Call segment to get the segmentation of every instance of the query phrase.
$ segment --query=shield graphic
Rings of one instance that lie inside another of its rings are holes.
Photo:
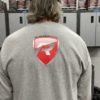
[[[35,51],[37,56],[40,60],[42,63],[47,64],[54,58],[57,53],[58,47],[59,47],[59,43],[58,38],[53,37],[49,36],[42,36],[40,37],[34,38],[33,44],[34,50]]]

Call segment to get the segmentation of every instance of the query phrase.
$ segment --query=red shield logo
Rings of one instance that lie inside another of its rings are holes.
[[[57,38],[48,36],[44,36],[40,37],[34,38],[34,42],[33,43],[34,49],[36,52],[37,56],[40,60],[41,61],[45,64],[48,64],[55,56],[57,52],[59,46],[59,42]]]

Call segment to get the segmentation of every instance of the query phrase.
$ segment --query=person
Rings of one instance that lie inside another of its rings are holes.
[[[28,22],[29,24],[23,28],[15,32],[8,37],[6,39],[3,44],[0,57],[0,100],[91,100],[91,61],[86,45],[82,39],[74,32],[65,26],[59,23],[59,19],[61,14],[61,7],[60,0],[32,0],[31,2],[29,15],[28,16]]]

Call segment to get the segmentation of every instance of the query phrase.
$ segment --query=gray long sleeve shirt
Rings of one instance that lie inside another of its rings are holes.
[[[5,41],[2,47],[0,58],[0,100],[91,100],[91,62],[89,54],[85,44],[83,40],[75,33],[66,27],[60,24],[51,22],[44,22],[42,23],[38,23],[31,25],[31,24],[17,31],[9,36]],[[49,48],[51,43],[53,45],[55,49]],[[49,54],[53,55],[50,59],[47,57],[51,55]],[[50,50],[49,51],[45,50],[46,49]],[[56,37],[57,38],[52,38],[52,37]],[[44,52],[42,49],[44,48]]]

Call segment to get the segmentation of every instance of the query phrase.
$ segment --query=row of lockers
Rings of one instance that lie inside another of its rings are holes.
[[[10,34],[27,25],[28,24],[27,19],[27,13],[9,13],[9,26]],[[62,18],[61,16],[60,22],[63,23],[69,27],[76,32],[76,13],[68,13],[66,14],[68,15],[64,14],[61,15],[65,17],[64,18],[63,20],[63,17]],[[2,46],[2,44],[6,36],[6,32],[5,29],[6,31],[5,24],[5,19],[4,15],[5,17],[4,13],[0,13],[0,46]]]
[[[77,32],[77,28],[79,31],[78,30],[79,34],[83,39],[86,43],[88,47],[100,47],[100,12],[78,12],[80,13],[80,17],[77,16],[77,13],[65,13],[63,14],[61,20],[62,18],[61,23],[62,23],[70,28],[74,31]],[[78,26],[79,25],[81,26]]]
[[[78,25],[77,22],[78,24],[77,17],[77,13],[63,13],[61,17],[60,22],[61,23],[68,27],[74,31],[77,32],[77,29],[81,30],[80,31],[80,35],[83,39],[86,42],[87,46],[93,46],[91,47],[100,46],[100,13],[98,12],[83,12],[81,13],[80,14],[80,26],[76,26]],[[9,13],[9,22],[10,34],[27,25],[27,13]],[[6,36],[5,27],[5,20],[4,13],[0,13],[0,46],[1,46]],[[77,28],[78,27],[80,28]]]
[[[9,17],[10,27],[10,33],[12,33],[18,29],[19,29],[23,27],[28,24],[27,19],[27,13],[22,14],[24,13],[9,13]],[[76,32],[76,30],[77,18],[76,13],[63,13],[62,16],[63,16],[62,18],[61,16],[60,23],[62,23],[70,28],[74,31]]]
[[[80,35],[84,40],[88,46],[100,46],[100,12],[96,12],[98,13],[82,13],[80,18],[81,18]]]

